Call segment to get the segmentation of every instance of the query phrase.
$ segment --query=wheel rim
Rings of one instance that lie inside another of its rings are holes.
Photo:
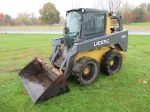
[[[110,62],[110,66],[112,66],[114,64],[114,60],[111,60]]]
[[[119,58],[117,56],[113,57],[114,58],[110,61],[109,66],[110,64],[110,69],[113,71],[117,69],[118,68]]]
[[[85,65],[84,69],[83,67],[82,78],[85,80],[89,80],[93,77],[94,73],[95,66],[91,63],[86,65]]]
[[[86,67],[83,72],[85,74],[83,75],[88,75],[90,71],[90,68],[88,67]]]

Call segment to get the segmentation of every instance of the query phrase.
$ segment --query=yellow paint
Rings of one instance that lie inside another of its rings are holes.
[[[111,32],[110,28],[111,26],[111,19],[110,12],[109,10],[106,16],[106,35],[109,35]]]
[[[64,72],[60,69],[58,70],[62,73]]]
[[[61,44],[61,49],[64,49],[65,45],[63,44]]]
[[[98,62],[100,63],[102,58],[103,58],[103,55],[111,49],[110,46],[105,46],[107,47],[97,48],[96,49],[84,52],[82,52],[78,53],[76,57],[75,62],[76,64],[76,61],[85,56],[85,57],[89,57],[94,59]],[[121,55],[123,59],[124,57],[125,59],[126,55],[124,51],[119,51],[121,50],[114,49],[114,51],[119,52]]]
[[[126,57],[126,53],[122,51],[119,51],[122,56],[122,58],[125,58]]]
[[[84,75],[88,75],[90,71],[90,69],[89,68],[85,68],[84,71]]]
[[[119,51],[121,50],[114,49],[114,51],[119,52],[121,54],[122,58],[125,58],[126,57],[126,53],[123,51]]]
[[[110,60],[110,62],[111,67],[114,63],[113,59],[111,62]]]
[[[51,63],[48,64],[52,67],[53,67],[55,66]]]
[[[103,56],[110,48],[108,45],[107,47],[99,48],[92,50],[84,52],[82,52],[78,53],[76,57],[75,62],[81,58],[85,56],[86,57],[90,57],[96,60],[98,60],[96,61],[100,63]]]

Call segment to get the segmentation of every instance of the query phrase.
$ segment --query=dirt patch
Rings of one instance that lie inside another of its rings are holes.
[[[24,51],[20,53],[19,52],[19,57],[22,58],[23,58],[33,55],[31,54],[35,54],[38,53],[34,50],[30,50],[28,51]]]
[[[6,69],[0,69],[0,74],[4,73],[2,74],[7,73],[19,72],[21,69],[16,69],[12,70]]]

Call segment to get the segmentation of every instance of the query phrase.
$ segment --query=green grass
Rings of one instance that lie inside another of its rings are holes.
[[[150,56],[150,44],[149,46],[150,39],[150,35],[129,35],[129,42],[128,47],[127,56],[124,60],[121,70],[117,73],[111,76],[107,76],[102,73],[94,83],[89,86],[85,87],[81,86],[71,79],[67,79],[68,85],[71,91],[63,95],[53,98],[49,100],[36,105],[34,105],[28,94],[25,94],[25,89],[17,73],[28,63],[35,57],[37,56],[41,57],[48,62],[49,61],[48,57],[52,50],[51,46],[52,42],[52,38],[62,37],[62,35],[46,35],[16,34],[8,34],[6,35],[0,35],[0,63],[1,61],[0,68],[0,112],[149,112],[150,110]],[[138,82],[138,79],[144,80],[147,79],[148,83]]]
[[[7,30],[63,30],[64,26],[16,26],[14,27],[8,26],[6,27],[5,28]],[[150,30],[150,22],[143,22],[141,23],[132,23],[129,25],[124,24],[123,27],[124,29],[133,30]],[[5,27],[1,27],[1,29],[5,29],[3,28]]]
[[[64,26],[17,26],[11,27],[13,26],[9,26],[5,27],[6,30],[63,30]],[[4,27],[2,28],[3,30],[4,28]]]
[[[132,26],[150,26],[150,22],[142,22],[140,23],[131,23]]]
[[[143,22],[139,23],[132,23],[129,25],[125,25],[125,23],[123,27],[124,29],[133,30],[150,30],[150,22]]]

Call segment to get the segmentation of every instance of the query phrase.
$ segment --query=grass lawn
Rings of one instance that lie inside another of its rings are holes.
[[[150,26],[150,22],[142,22],[140,23],[131,23],[132,26]]]
[[[150,35],[129,35],[129,42],[128,47],[127,56],[124,60],[121,70],[117,73],[110,76],[106,76],[105,74],[101,73],[96,82],[87,87],[83,87],[78,84],[72,79],[67,79],[68,85],[71,91],[63,95],[53,98],[49,100],[36,105],[34,105],[21,81],[18,75],[19,71],[36,56],[41,57],[48,62],[49,55],[52,50],[51,46],[52,42],[52,38],[60,37],[63,35],[51,35],[45,34],[41,35],[23,34],[8,34],[4,35],[0,35],[0,60],[1,64],[0,65],[0,112],[74,112],[135,112],[150,112],[150,50]]]
[[[5,28],[7,30],[63,30],[64,26],[16,26],[14,27],[8,26],[6,27]],[[144,22],[140,23],[132,23],[129,25],[125,25],[124,23],[123,28],[123,29],[132,30],[150,30],[150,22]],[[1,26],[0,29],[3,29],[4,30],[4,27]]]
[[[129,25],[125,25],[125,23],[123,27],[124,29],[133,30],[150,30],[150,22],[144,22],[140,23],[132,23]]]
[[[7,30],[63,30],[64,26],[17,26],[11,27],[13,26],[9,26],[5,27],[6,31]],[[0,28],[4,30],[4,28],[4,27]]]

